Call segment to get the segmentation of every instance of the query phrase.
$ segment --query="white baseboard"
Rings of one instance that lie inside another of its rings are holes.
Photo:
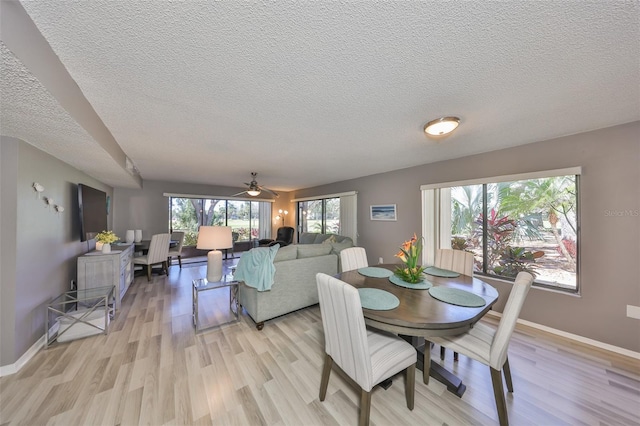
[[[8,365],[0,366],[0,377],[11,375],[17,373],[30,360],[34,357],[37,353],[45,344],[45,335],[44,335],[34,343],[15,363]]]
[[[640,360],[640,353],[623,348],[601,342],[588,338],[539,324],[518,318],[517,323],[527,326],[559,336],[595,347]],[[502,316],[501,312],[490,311],[486,314],[501,318]]]

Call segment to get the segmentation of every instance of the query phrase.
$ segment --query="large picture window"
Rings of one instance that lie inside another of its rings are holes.
[[[353,241],[355,246],[358,236],[357,227],[357,192],[352,191],[335,194],[329,194],[322,196],[304,198],[291,200],[297,203],[297,227],[298,235],[305,232],[332,234],[337,234],[350,237]]]
[[[298,225],[301,232],[308,232],[332,234],[338,234],[340,229],[340,198],[329,198],[316,200],[304,201],[298,203]]]
[[[534,274],[536,285],[574,292],[578,291],[579,218],[578,209],[578,174],[568,174],[489,182],[444,186],[426,190],[434,192],[425,197],[436,211],[435,220],[430,220],[435,238],[431,238],[432,247],[450,248],[472,252],[475,259],[474,269],[478,274],[513,279],[521,270]]]
[[[261,238],[260,229],[270,227],[270,223],[260,224],[260,209],[270,209],[270,203],[241,200],[207,199],[184,197],[170,197],[170,231],[185,231],[184,246],[195,246],[197,242],[198,229],[200,225],[211,226],[231,226],[235,242],[249,241]]]

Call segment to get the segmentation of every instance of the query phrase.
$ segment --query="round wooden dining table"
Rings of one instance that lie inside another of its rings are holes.
[[[403,287],[393,284],[387,277],[379,278],[363,275],[356,270],[339,273],[337,277],[357,288],[371,288],[380,289],[391,293],[399,299],[399,306],[389,310],[376,310],[363,308],[365,323],[374,328],[398,334],[414,345],[418,351],[418,368],[422,370],[425,362],[424,353],[430,354],[430,347],[425,350],[425,341],[431,336],[456,335],[467,331],[489,311],[498,298],[498,293],[496,289],[480,279],[465,275],[449,278],[426,275],[426,280],[435,286],[443,286],[463,290],[481,297],[485,302],[484,306],[478,307],[459,306],[438,300],[431,296],[429,291]],[[459,378],[436,362],[427,357],[431,363],[430,376],[445,384],[449,391],[461,397],[466,387]],[[397,265],[383,264],[375,266],[393,271]]]
[[[149,250],[149,248],[151,240],[142,240],[134,243],[134,248],[135,252],[141,252],[146,255]],[[173,248],[177,246],[179,241],[175,240],[170,240],[169,247],[169,248]]]

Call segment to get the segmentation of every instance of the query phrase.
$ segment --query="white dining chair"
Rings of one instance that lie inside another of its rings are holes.
[[[338,279],[319,272],[316,276],[325,342],[325,358],[320,387],[319,398],[321,402],[325,399],[330,373],[334,363],[361,387],[359,415],[359,425],[368,425],[370,416],[371,390],[377,384],[405,369],[405,393],[407,408],[414,410],[415,372],[417,357],[415,348],[405,340],[393,334],[379,331],[368,330],[365,325],[359,294],[356,288]]]
[[[503,387],[502,376],[503,370],[508,391],[513,392],[512,379],[508,361],[508,346],[524,302],[534,279],[532,275],[526,272],[520,272],[517,276],[512,288],[497,329],[482,323],[477,323],[466,333],[454,336],[429,337],[430,341],[451,349],[490,367],[491,376],[500,425],[504,426],[508,425],[508,416]],[[424,375],[425,384],[428,382],[428,372],[430,363],[425,362]],[[429,347],[428,341],[425,347]]]
[[[345,271],[354,270],[368,266],[368,262],[365,248],[361,247],[350,247],[340,251],[340,255],[341,271]]]
[[[173,257],[177,257],[178,259],[180,269],[182,268],[181,259],[181,253],[184,241],[185,236],[185,232],[179,231],[175,231],[171,233],[171,241],[177,241],[176,247],[169,248],[168,257],[167,261],[169,266],[171,265],[171,261]]]
[[[474,257],[473,253],[461,250],[447,249],[438,249],[436,253],[434,266],[438,267],[438,268],[450,270],[464,275],[473,276]]]
[[[143,265],[147,266],[147,275],[149,282],[151,279],[151,271],[153,265],[161,264],[164,272],[168,274],[167,258],[168,258],[170,240],[172,235],[167,233],[165,234],[156,234],[152,236],[149,246],[148,253],[145,255],[134,257],[133,260],[134,265]]]
[[[453,271],[464,275],[473,276],[474,257],[473,253],[461,250],[447,249],[438,249],[436,252],[435,265],[436,267]],[[440,357],[443,361],[445,357],[445,348],[441,346]],[[458,361],[458,353],[454,352],[454,361]]]

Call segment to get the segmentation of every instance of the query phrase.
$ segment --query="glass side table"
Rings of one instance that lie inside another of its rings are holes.
[[[63,342],[102,333],[108,334],[110,320],[114,318],[115,306],[115,285],[67,291],[56,298],[47,305],[45,335],[47,348],[54,342]]]
[[[205,278],[193,280],[192,285],[193,310],[192,311],[193,322],[196,333],[208,329],[216,327],[233,322],[239,321],[239,310],[240,303],[239,299],[238,282],[234,279],[232,274],[228,274],[223,277],[221,281],[215,282],[210,282]],[[230,311],[233,315],[233,319],[220,323],[203,326],[200,321],[199,306],[199,294],[206,291],[219,289],[228,288],[229,292],[229,303]]]

